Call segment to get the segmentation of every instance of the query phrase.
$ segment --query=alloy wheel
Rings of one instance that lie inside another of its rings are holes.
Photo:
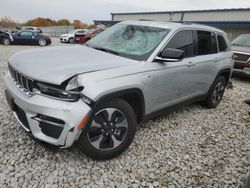
[[[128,130],[128,122],[125,115],[119,110],[114,108],[105,108],[95,114],[90,128],[88,131],[87,136],[90,143],[95,149],[107,151],[107,150],[111,150],[117,148],[124,140],[127,134]]]
[[[225,87],[223,83],[222,82],[218,82],[216,86],[215,87],[214,92],[213,90],[212,101],[215,105],[216,104],[220,102],[223,96],[224,91]]]
[[[10,40],[6,38],[4,39],[3,40],[3,44],[5,45],[9,45],[10,44]]]
[[[46,45],[46,41],[44,39],[40,39],[42,40],[39,40],[39,45],[41,46],[45,46]]]

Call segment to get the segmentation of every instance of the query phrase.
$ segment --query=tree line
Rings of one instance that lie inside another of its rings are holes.
[[[77,29],[92,29],[96,27],[94,24],[87,24],[82,22],[78,19],[73,20],[73,22],[67,19],[63,19],[55,20],[48,18],[40,18],[42,17],[32,19],[27,21],[23,23],[18,23],[9,17],[2,17],[4,18],[0,18],[0,26],[4,28],[14,28],[18,26],[31,26],[38,27],[57,26],[73,26]]]

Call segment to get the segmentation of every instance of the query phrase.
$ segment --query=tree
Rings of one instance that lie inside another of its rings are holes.
[[[90,26],[89,24],[87,28],[90,29],[96,29],[96,25],[92,24],[90,24]]]
[[[4,28],[15,28],[18,24],[13,20],[9,17],[4,17],[0,19],[0,26]]]
[[[43,27],[50,26],[54,26],[56,25],[56,21],[49,18],[33,18],[35,19],[28,20],[24,25],[28,26]]]
[[[59,26],[67,26],[71,25],[70,21],[67,19],[62,19],[58,20],[56,24]]]

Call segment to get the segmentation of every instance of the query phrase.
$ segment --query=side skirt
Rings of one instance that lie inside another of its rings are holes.
[[[207,97],[207,94],[206,94],[199,96],[192,99],[187,100],[182,102],[165,108],[160,110],[158,110],[149,114],[145,115],[143,119],[140,123],[142,123],[154,118],[155,117],[163,115],[170,112],[175,111],[187,105],[192,104],[198,102],[204,101]]]

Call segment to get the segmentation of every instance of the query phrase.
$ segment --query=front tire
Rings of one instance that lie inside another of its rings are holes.
[[[111,159],[119,155],[127,149],[130,145],[135,135],[137,125],[136,118],[134,111],[130,105],[125,101],[121,99],[117,99],[112,101],[106,102],[100,105],[96,109],[93,113],[93,117],[90,122],[90,127],[86,131],[84,130],[79,138],[78,143],[80,150],[84,152],[88,156],[94,159],[99,160],[106,160]]]
[[[3,45],[10,45],[11,42],[10,39],[6,38],[3,38],[2,41]]]
[[[68,42],[72,44],[73,42],[74,44],[74,38],[69,38]]]
[[[214,108],[216,108],[220,103],[223,97],[225,91],[226,85],[226,81],[224,77],[223,76],[219,76],[214,82],[210,89],[208,93],[207,99],[203,102],[203,105],[211,109]]]

